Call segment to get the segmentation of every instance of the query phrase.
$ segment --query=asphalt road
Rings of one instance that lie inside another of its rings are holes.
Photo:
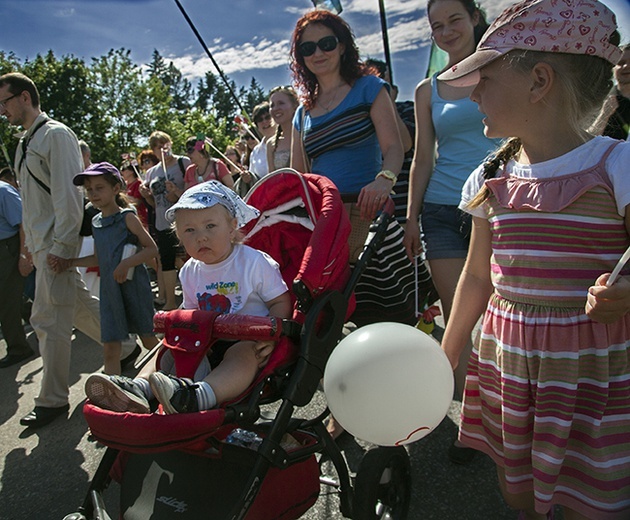
[[[68,419],[60,418],[40,429],[32,430],[20,426],[19,419],[33,408],[33,399],[39,389],[42,367],[39,355],[21,365],[2,369],[0,373],[0,392],[2,396],[0,411],[0,520],[60,520],[80,505],[104,451],[104,447],[92,440],[81,410],[85,398],[83,387],[87,375],[102,368],[102,353],[97,345],[78,332],[73,345],[71,372],[70,411]],[[454,401],[449,414],[438,428],[427,437],[407,447],[411,459],[412,475],[412,498],[409,519],[428,520],[514,520],[518,514],[505,505],[498,490],[493,462],[480,453],[468,466],[457,466],[448,460],[446,453],[455,435],[459,404]],[[337,497],[332,489],[322,485],[322,492],[316,505],[302,519],[340,519]],[[366,447],[346,435],[340,442],[351,469],[355,469]],[[106,492],[105,498],[111,518],[117,518],[118,487],[115,483]],[[325,406],[323,394],[318,393],[312,403],[299,413],[312,415]],[[29,342],[36,349],[38,342],[29,328]],[[0,344],[0,357],[6,353],[3,340]],[[331,470],[324,464],[324,471]]]

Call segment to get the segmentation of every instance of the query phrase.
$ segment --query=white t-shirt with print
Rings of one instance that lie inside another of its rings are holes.
[[[264,316],[270,315],[265,302],[272,300],[288,290],[279,270],[279,266],[268,254],[244,245],[236,244],[228,259],[216,264],[206,264],[198,260],[191,258],[184,264],[179,273],[183,294],[183,308],[188,309],[199,309],[225,313]]]

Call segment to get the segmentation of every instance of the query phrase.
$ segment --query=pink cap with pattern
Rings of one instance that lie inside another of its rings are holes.
[[[609,42],[610,37],[617,27],[614,13],[598,0],[523,0],[506,9],[490,26],[479,43],[474,53],[438,76],[440,80],[448,81],[457,86],[468,86],[476,84],[479,80],[478,69],[515,49],[560,53],[583,54],[601,57],[614,64],[621,58],[622,52],[618,47]]]

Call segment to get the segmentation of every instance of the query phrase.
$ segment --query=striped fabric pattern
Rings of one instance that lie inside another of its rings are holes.
[[[365,141],[374,135],[375,130],[370,115],[371,104],[363,103],[351,107],[337,116],[334,121],[311,127],[304,137],[304,144],[306,152],[312,160],[329,151]]]
[[[599,275],[612,269],[630,243],[623,219],[617,213],[614,199],[603,183],[590,188],[575,200],[553,212],[501,207],[493,194],[488,201],[492,240],[491,276],[495,289],[482,324],[482,331],[469,364],[462,415],[461,438],[465,443],[486,453],[505,470],[509,493],[534,492],[537,512],[545,513],[555,504],[566,506],[589,518],[618,520],[630,518],[630,315],[609,326],[591,321],[584,312],[587,291]]]
[[[359,326],[371,323],[388,321],[404,323],[412,325],[416,324],[415,299],[416,290],[414,290],[415,278],[414,267],[407,257],[402,242],[405,232],[397,221],[392,220],[388,227],[385,240],[368,265],[359,280],[355,289],[357,307],[350,320]],[[430,278],[423,282],[430,283]]]

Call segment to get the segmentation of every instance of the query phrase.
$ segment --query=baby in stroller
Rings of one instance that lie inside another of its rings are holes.
[[[291,318],[292,302],[277,263],[267,254],[240,243],[243,239],[238,229],[259,216],[259,211],[246,203],[230,189],[215,180],[189,188],[174,206],[167,211],[166,218],[174,223],[175,231],[190,258],[179,272],[183,293],[183,307],[217,312]],[[193,412],[210,409],[241,394],[253,381],[260,367],[266,363],[275,345],[272,341],[224,341],[215,345],[209,358],[204,358],[193,379],[176,377],[170,373],[168,359],[162,359],[159,372],[155,360],[144,367],[136,378],[93,373],[86,381],[85,390],[90,401],[99,407],[118,412],[151,413],[150,402],[155,397],[167,414]]]

